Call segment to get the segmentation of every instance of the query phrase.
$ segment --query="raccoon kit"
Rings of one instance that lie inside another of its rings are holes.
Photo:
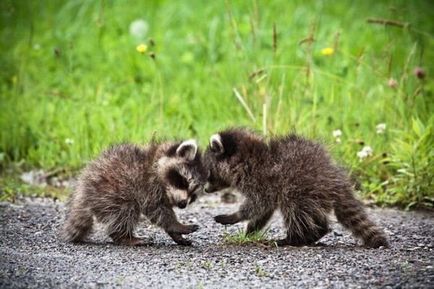
[[[107,233],[116,244],[135,245],[141,245],[144,241],[133,234],[142,213],[153,223],[161,227],[179,245],[190,245],[191,241],[186,239],[181,235],[193,233],[198,229],[198,225],[186,225],[179,223],[172,207],[184,208],[193,201],[202,190],[206,180],[206,174],[202,164],[201,155],[194,140],[175,143],[152,143],[145,148],[130,144],[125,144],[114,146],[103,152],[99,158],[89,164],[81,173],[69,202],[69,209],[63,231],[64,239],[74,242],[82,241],[91,231],[94,219],[106,225]]]
[[[329,232],[329,225],[328,214],[333,210],[339,222],[352,232],[354,236],[362,239],[365,246],[375,248],[382,246],[387,247],[388,243],[386,236],[368,217],[361,202],[353,194],[352,183],[344,170],[333,164],[328,154],[321,145],[292,134],[284,137],[273,138],[267,143],[258,135],[245,129],[229,129],[212,136],[205,157],[211,172],[205,190],[211,192],[227,187],[233,187],[242,193],[246,199],[237,212],[227,215],[219,215],[215,217],[216,222],[223,224],[233,224],[245,220],[249,220],[246,231],[247,234],[260,230],[265,226],[275,210],[279,208],[283,216],[287,234],[285,238],[277,241],[277,245],[286,245],[299,246],[312,244]]]

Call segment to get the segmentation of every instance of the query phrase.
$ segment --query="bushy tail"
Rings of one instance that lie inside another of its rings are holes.
[[[350,191],[348,194],[334,205],[335,212],[337,219],[344,227],[348,229],[357,237],[362,239],[365,246],[372,248],[377,248],[381,246],[386,247],[390,247],[386,236],[382,229],[376,226],[376,224],[369,220],[363,205],[360,201],[355,198]]]
[[[83,240],[87,236],[91,230],[93,225],[93,215],[90,210],[79,201],[72,198],[69,202],[69,211],[67,214],[66,220],[61,234],[62,238],[66,241],[73,242],[79,242]]]

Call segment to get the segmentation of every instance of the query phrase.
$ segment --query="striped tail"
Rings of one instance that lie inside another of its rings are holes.
[[[354,197],[352,193],[348,193],[340,201],[335,203],[334,208],[337,219],[343,226],[351,231],[355,237],[362,239],[365,246],[372,248],[377,248],[381,246],[386,247],[390,247],[386,236],[382,229],[370,220],[369,219],[362,203]]]

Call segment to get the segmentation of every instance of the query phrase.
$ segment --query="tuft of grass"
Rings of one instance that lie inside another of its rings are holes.
[[[211,270],[213,266],[213,265],[211,261],[208,260],[202,263],[202,267],[207,270]]]
[[[267,277],[269,275],[260,265],[256,264],[255,269],[255,275],[259,277]]]
[[[261,231],[257,231],[253,233],[249,234],[244,234],[246,233],[242,230],[238,230],[235,234],[231,234],[226,231],[225,230],[223,238],[225,243],[231,245],[270,245],[270,242],[266,239],[266,235],[268,230]]]
[[[392,152],[390,157],[386,157],[382,162],[385,172],[390,174],[382,184],[383,188],[374,188],[369,193],[375,195],[378,203],[393,203],[402,205],[409,209],[415,206],[421,206],[430,208],[434,208],[434,196],[432,193],[434,190],[433,176],[434,160],[434,137],[433,139],[434,122],[430,121],[427,126],[417,118],[412,118],[412,129],[409,131],[400,131],[401,138],[392,145]],[[386,187],[388,194],[381,193]]]

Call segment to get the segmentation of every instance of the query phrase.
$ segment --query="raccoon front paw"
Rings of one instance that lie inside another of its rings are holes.
[[[144,239],[136,237],[123,237],[117,238],[112,234],[111,236],[114,241],[114,242],[116,245],[129,246],[143,246],[150,245],[153,243],[151,242],[147,242]]]
[[[214,219],[216,222],[224,225],[233,224],[237,222],[238,221],[233,219],[235,218],[231,215],[218,215],[214,217]]]
[[[289,246],[290,244],[286,238],[284,239],[275,240],[274,243],[277,247]]]
[[[199,229],[199,225],[193,224],[191,225],[187,225],[189,231],[190,232],[186,234],[188,234],[192,233],[198,230]]]
[[[185,238],[176,240],[175,241],[178,245],[185,246],[190,246],[192,245],[192,241],[187,239],[183,239]]]
[[[192,241],[184,238],[181,234],[177,233],[169,233],[169,235],[173,240],[174,241],[179,245],[186,246],[190,246],[192,243]]]

